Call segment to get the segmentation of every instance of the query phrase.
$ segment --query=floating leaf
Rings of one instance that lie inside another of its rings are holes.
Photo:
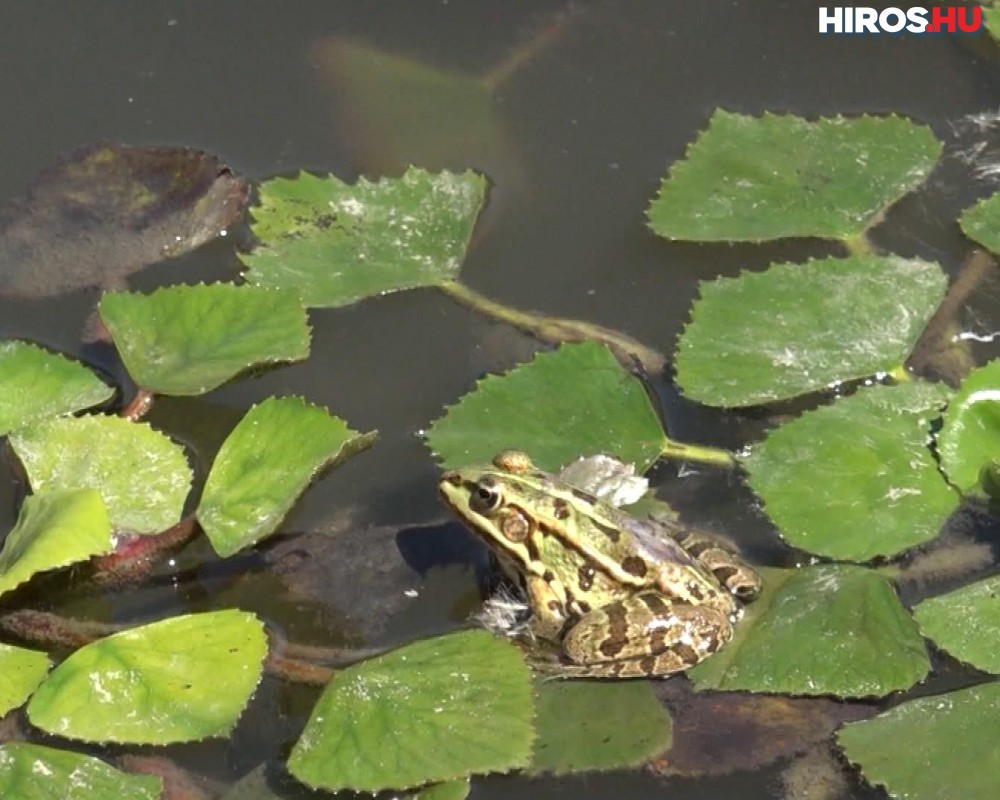
[[[783,538],[796,547],[832,558],[864,561],[880,555],[892,555],[935,537],[946,518],[957,507],[958,497],[942,479],[929,448],[930,426],[949,395],[944,385],[913,382],[895,386],[877,386],[859,389],[855,394],[809,412],[773,431],[743,459],[751,487],[763,499],[768,516],[775,522]]]
[[[0,398],[0,436],[29,422],[47,417],[73,413],[105,402],[113,396],[114,390],[103,382],[91,371],[78,363],[30,344],[16,341],[0,342],[0,385],[4,386]]]
[[[983,3],[983,15],[985,27],[996,40],[1000,40],[1000,6]]]
[[[721,278],[701,283],[701,297],[694,303],[691,322],[682,333],[676,353],[677,380],[686,396],[712,406],[746,406],[794,397],[842,381],[894,370],[904,362],[945,293],[948,280],[937,265],[919,260],[867,255],[813,260],[803,264],[775,264],[762,273],[745,272],[737,278]]]
[[[766,570],[764,594],[747,608],[745,618],[737,624],[734,640],[716,654],[687,673],[698,688],[845,697],[883,696],[912,686],[929,672],[930,663],[917,627],[899,601],[889,581],[871,570],[849,565],[824,565],[796,570]]]
[[[967,376],[949,403],[938,439],[938,448],[942,466],[951,481],[962,491],[971,491],[978,485],[981,469],[1000,456],[1000,358],[974,370]]]
[[[152,263],[183,254],[218,235],[242,214],[249,190],[247,182],[213,156],[185,148],[96,144],[82,147],[42,173],[30,191],[8,207],[0,232],[0,263],[5,264],[0,283],[1,293],[23,296],[46,296],[91,286],[118,287],[128,275]]]
[[[427,443],[448,468],[489,461],[499,451],[512,448],[526,451],[540,468],[553,471],[582,454],[606,453],[636,465],[638,472],[644,472],[658,456],[666,441],[660,422],[641,382],[623,368],[604,345],[591,342],[563,345],[556,351],[539,354],[534,360],[506,374],[488,376],[429,427]]]
[[[110,416],[91,416],[79,418],[59,418],[45,421],[17,431],[10,436],[10,444],[23,464],[33,491],[37,493],[57,489],[94,489],[100,492],[114,528],[137,534],[158,533],[180,521],[184,502],[191,485],[192,474],[182,449],[148,425]]]
[[[423,789],[412,795],[413,800],[465,800],[469,793],[470,787],[469,779],[463,779],[434,784]]]
[[[18,707],[25,701],[45,677],[50,665],[49,659],[45,653],[0,643],[0,675],[4,675],[0,686],[0,717],[6,715],[9,711]],[[8,796],[3,790],[3,781],[0,777],[0,796]],[[3,772],[2,756],[0,756],[0,776]]]
[[[548,772],[562,774],[570,772],[615,769],[639,765],[664,752],[671,744],[671,720],[647,682],[550,682],[538,684],[537,738],[530,773],[537,774]]]
[[[372,792],[390,788],[405,788],[492,771],[504,771],[525,766],[530,758],[532,735],[532,693],[530,672],[516,648],[484,631],[468,631],[419,642],[338,672],[324,691],[290,757],[288,767],[293,775],[309,786],[335,791],[345,789]]]
[[[6,537],[0,557],[0,594],[7,592],[27,581],[35,574],[87,560],[93,556],[106,554],[113,549],[110,523],[107,511],[99,493],[92,489],[76,490],[54,490],[30,496],[25,499],[16,525]]]
[[[370,182],[361,177],[353,187],[332,175],[321,177],[302,172],[296,179],[274,178],[260,186],[261,205],[254,209],[253,231],[262,243],[250,253],[240,256],[248,268],[246,279],[256,285],[289,289],[300,293],[306,306],[345,306],[371,296],[421,286],[431,286],[453,279],[460,269],[474,225],[485,196],[486,180],[473,172],[432,174],[412,167],[400,178]]]
[[[371,443],[375,434],[359,434],[324,409],[294,397],[269,398],[248,412],[222,445],[206,483],[197,513],[198,520],[217,553],[225,557],[253,544],[274,532],[295,501],[318,471],[330,463],[338,463]]]
[[[994,576],[919,603],[914,609],[914,616],[923,634],[956,658],[984,671],[1000,675],[1000,650],[996,647],[1000,636],[1000,576]]]
[[[702,241],[756,241],[789,237],[820,237],[846,240],[858,236],[881,218],[888,206],[920,184],[932,169],[942,149],[929,128],[897,116],[845,118],[839,116],[811,122],[790,115],[751,117],[719,110],[714,113],[708,128],[688,150],[685,160],[675,163],[648,211],[651,226],[657,234],[674,239]]]
[[[147,295],[131,293],[104,294],[99,305],[100,315],[112,336],[130,375],[138,385],[161,394],[198,395],[217,387],[252,365],[305,359],[309,352],[309,329],[305,310],[294,294],[226,284],[166,287]]]
[[[994,253],[1000,253],[1000,191],[972,206],[963,212],[959,221],[960,225],[967,236],[985,247]],[[1000,22],[1000,7],[993,10]]]
[[[991,683],[936,696],[925,697],[901,704],[875,718],[846,725],[836,735],[849,760],[859,765],[866,779],[873,784],[885,786],[891,797],[909,800],[938,800],[943,797],[965,800],[994,800],[997,795],[997,776],[1000,772],[1000,748],[995,747],[1000,735],[1000,683]]]
[[[25,742],[8,742],[0,746],[0,796],[14,800],[101,800],[105,798],[127,798],[131,800],[160,800],[162,788],[161,780],[158,776],[129,774],[115,769],[100,759],[68,751],[55,749]]]
[[[236,610],[225,610],[175,617],[114,634],[79,649],[58,666],[36,692],[27,709],[31,723],[50,733],[88,741],[163,744],[223,736],[230,732],[261,678],[267,643],[263,626],[253,614]]]

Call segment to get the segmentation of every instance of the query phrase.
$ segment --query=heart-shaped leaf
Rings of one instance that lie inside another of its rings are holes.
[[[0,554],[0,594],[10,591],[28,580],[35,574],[87,560],[93,556],[106,554],[113,549],[110,523],[107,511],[99,493],[89,489],[75,490],[53,490],[27,497],[22,506],[17,523],[7,536]]]
[[[90,488],[99,491],[114,528],[137,534],[157,533],[170,527],[180,520],[184,502],[191,485],[192,473],[182,449],[167,438],[147,425],[112,416],[51,419],[17,431],[10,436],[10,443],[24,467],[33,491],[39,493],[53,490]]]
[[[163,744],[223,736],[230,732],[261,678],[267,642],[263,626],[254,615],[236,610],[221,610],[172,618],[117,633],[80,648],[59,665],[41,685],[27,706],[31,723],[50,733],[85,741]]]
[[[526,766],[531,752],[533,714],[531,676],[517,648],[483,631],[468,631],[418,642],[339,672],[325,689],[290,757],[287,767],[294,776],[313,788],[374,792],[390,788],[405,788],[492,771],[503,771]]]
[[[330,175],[322,177],[304,173],[293,179],[275,178],[260,186],[260,205],[253,210],[254,221],[252,227],[261,244],[250,253],[240,256],[248,268],[245,278],[255,285],[297,291],[307,307],[345,306],[371,296],[414,287],[435,285],[454,278],[460,269],[474,225],[485,196],[486,180],[475,172],[434,174],[411,167],[402,177],[371,182],[361,177],[353,187]]]
[[[305,311],[295,294],[227,284],[163,287],[149,295],[122,292],[105,294],[99,303],[99,311],[131,376],[138,385],[156,393],[172,395],[198,395],[217,387],[253,365],[305,359],[309,353],[309,329]]]
[[[506,374],[488,376],[432,425],[427,433],[427,443],[448,468],[489,461],[503,449],[523,449],[540,468],[553,471],[581,455],[607,453],[644,471],[656,460],[667,440],[642,382],[625,370],[605,346],[591,342],[563,345],[557,351],[539,354],[534,360]]]
[[[0,384],[3,388],[0,398],[0,435],[42,418],[72,413],[106,402],[114,394],[114,390],[103,382],[92,372],[80,364],[27,343],[16,341],[0,342]]]
[[[152,775],[132,775],[115,769],[100,759],[64,750],[60,750],[26,742],[8,742],[0,746],[0,796],[14,800],[103,800],[107,798],[127,798],[131,800],[161,800],[162,778]]]
[[[197,513],[198,521],[218,554],[225,557],[257,542],[274,532],[290,508],[318,471],[326,465],[339,462],[372,443],[375,434],[359,434],[321,408],[294,397],[268,399],[250,410],[231,433],[220,449],[206,483]]]
[[[652,230],[667,238],[700,241],[738,240],[749,241],[808,236],[847,240],[856,237],[881,218],[888,206],[920,184],[931,171],[942,149],[929,128],[897,116],[845,118],[839,116],[810,122],[794,116],[766,114],[759,118],[719,110],[714,113],[707,130],[690,146],[686,158],[674,164],[647,212]]]
[[[968,375],[950,400],[938,438],[938,448],[943,468],[952,482],[963,491],[973,491],[978,485],[982,468],[1000,456],[1000,358],[974,370]]]
[[[4,716],[11,710],[20,706],[31,694],[45,677],[50,665],[49,659],[45,653],[0,643],[0,675],[3,675],[3,680],[0,684],[0,717]],[[0,765],[0,775],[4,771]],[[4,786],[0,778],[0,787]]]
[[[789,544],[831,558],[864,561],[880,555],[892,555],[935,537],[949,514],[957,507],[959,497],[942,479],[929,446],[931,424],[949,395],[944,385],[913,382],[895,386],[877,386],[859,389],[855,394],[809,412],[771,432],[742,459],[752,488],[764,501],[766,511]]]
[[[967,800],[994,800],[997,795],[997,776],[1000,772],[1000,748],[995,747],[1000,735],[1000,683],[991,683],[936,696],[924,697],[901,704],[873,719],[847,724],[837,734],[838,741],[849,759],[860,766],[862,773],[870,783],[885,786],[891,797],[909,800],[939,800],[946,797]]]
[[[747,607],[745,618],[737,624],[734,640],[715,655],[686,673],[699,689],[710,689],[850,697],[882,696],[908,688],[928,674],[931,665],[917,627],[899,601],[889,581],[874,571],[855,566],[824,565],[796,570],[766,570],[763,596]]]
[[[893,256],[865,256],[812,260],[804,264],[776,264],[761,272],[702,282],[690,323],[681,334],[676,353],[677,380],[686,396],[709,405],[730,407],[747,406],[791,398],[844,381],[889,372],[901,367],[946,292],[947,278],[936,264]]]

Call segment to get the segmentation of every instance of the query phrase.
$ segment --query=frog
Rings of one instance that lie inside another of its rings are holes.
[[[760,575],[737,555],[713,538],[678,524],[636,518],[583,489],[536,467],[524,451],[510,450],[499,452],[490,463],[445,471],[438,482],[442,502],[488,547],[509,579],[521,588],[530,612],[526,635],[554,648],[568,675],[592,678],[662,677],[682,672],[705,660],[730,642],[744,605],[757,597],[761,589]]]

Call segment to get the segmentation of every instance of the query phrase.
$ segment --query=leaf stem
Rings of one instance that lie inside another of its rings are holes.
[[[136,422],[142,419],[151,409],[153,405],[155,397],[154,393],[149,390],[142,388],[138,388],[135,395],[125,408],[120,412],[120,416],[132,422]]]
[[[552,21],[535,32],[528,41],[523,43],[511,52],[498,64],[491,69],[480,81],[492,92],[533,59],[541,52],[555,42],[571,25],[576,18],[580,16],[580,10],[573,4],[568,9],[558,12]]]
[[[874,248],[865,231],[855,236],[844,238],[842,242],[849,255],[865,255],[874,253]]]
[[[605,344],[626,369],[633,369],[637,361],[648,374],[660,375],[666,367],[666,359],[664,355],[625,334],[585,321],[546,316],[538,313],[521,311],[492,300],[457,281],[448,281],[437,285],[443,292],[456,301],[472,309],[513,326],[544,341],[553,343],[576,342],[592,340]]]
[[[681,460],[694,461],[706,464],[728,467],[735,465],[735,460],[731,453],[723,449],[700,445],[688,444],[665,438],[661,450],[660,457]]]

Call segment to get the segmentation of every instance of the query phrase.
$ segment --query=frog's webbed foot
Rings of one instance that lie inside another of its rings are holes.
[[[727,615],[716,608],[675,603],[660,592],[645,591],[599,608],[582,617],[565,635],[563,642],[564,655],[572,662],[584,668],[590,677],[634,677],[670,674],[686,670],[713,654],[732,639],[733,628]]]

